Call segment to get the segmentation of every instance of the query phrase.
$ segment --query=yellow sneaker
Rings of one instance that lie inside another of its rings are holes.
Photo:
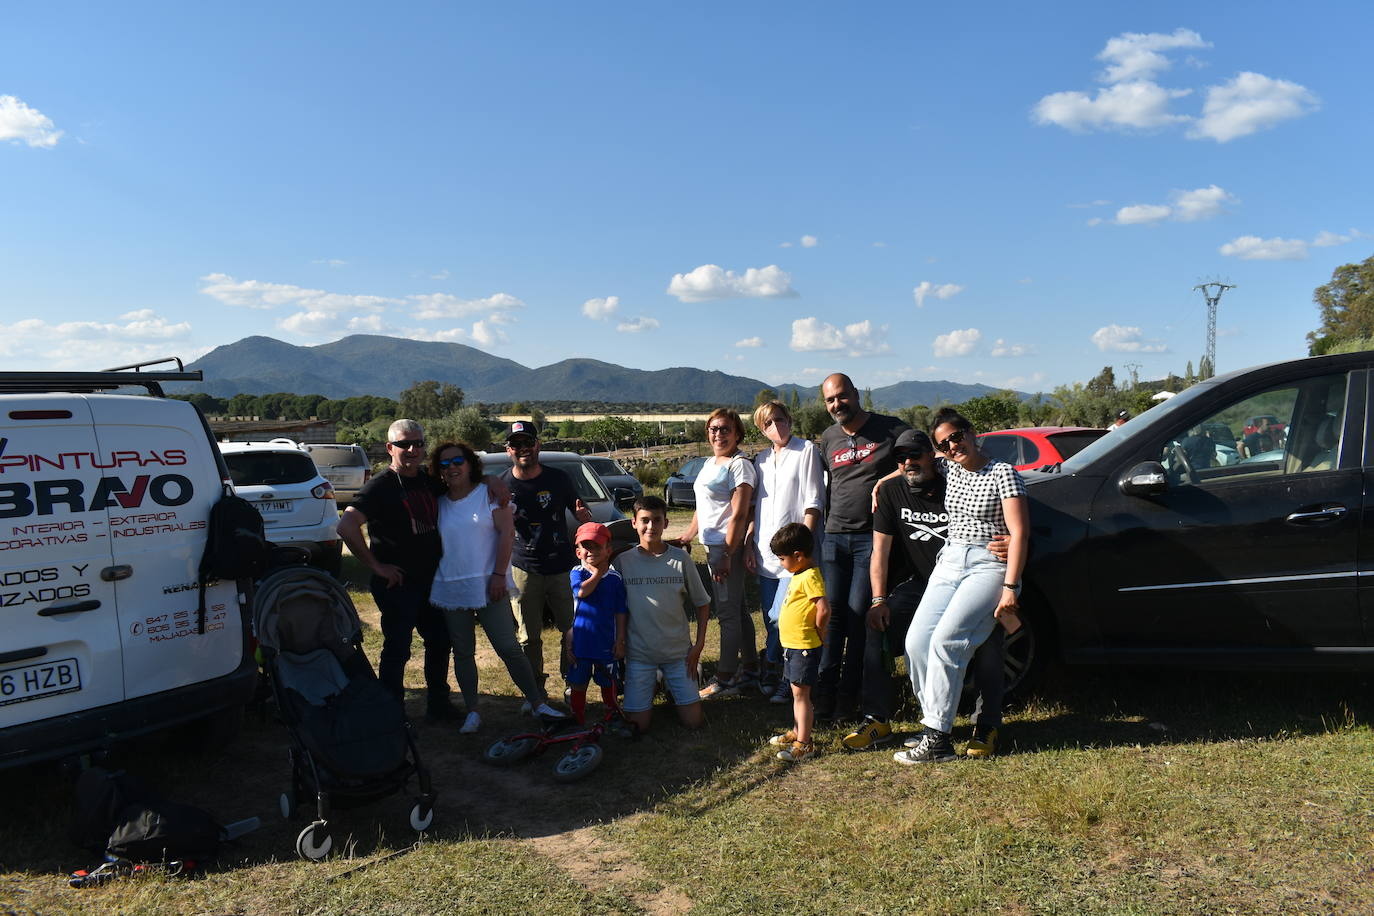
[[[816,755],[814,742],[804,742],[796,741],[791,746],[779,751],[775,756],[779,759],[788,762],[798,762],[808,757]]]
[[[965,756],[972,758],[987,758],[995,755],[998,732],[997,728],[983,729],[975,727],[974,732],[965,750]]]
[[[842,745],[846,748],[852,750],[864,750],[878,746],[892,740],[892,732],[888,723],[880,721],[872,717],[865,717],[864,721],[856,730],[845,736],[842,740]]]

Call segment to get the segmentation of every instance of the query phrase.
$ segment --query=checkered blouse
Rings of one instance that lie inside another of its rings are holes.
[[[946,508],[949,514],[948,540],[966,543],[984,543],[996,535],[1009,533],[1002,508],[1002,500],[1026,495],[1023,479],[1012,465],[992,458],[980,471],[971,472],[954,462],[943,459],[947,477]]]

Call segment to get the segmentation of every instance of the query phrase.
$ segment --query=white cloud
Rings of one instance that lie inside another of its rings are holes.
[[[65,132],[55,129],[52,120],[13,95],[0,95],[0,141],[10,141],[17,144],[22,142],[33,148],[53,148]]]
[[[1159,52],[1180,49],[1211,48],[1212,44],[1206,41],[1195,31],[1179,28],[1171,34],[1153,33],[1124,33],[1109,40],[1097,58],[1110,64],[1100,80],[1107,83],[1117,83],[1137,79],[1148,79],[1171,66],[1169,59]]]
[[[348,265],[347,260],[332,258],[330,259],[318,259],[312,260],[312,264],[327,266],[331,268],[338,268]]]
[[[718,299],[741,298],[771,298],[794,297],[798,295],[791,287],[791,276],[776,265],[748,269],[741,275],[713,264],[705,264],[686,274],[675,274],[666,291],[684,302],[698,302]]]
[[[1189,120],[1187,116],[1173,114],[1169,109],[1171,100],[1189,95],[1191,90],[1166,89],[1148,81],[1138,80],[1098,89],[1095,97],[1076,91],[1057,92],[1043,97],[1036,105],[1034,111],[1036,121],[1043,125],[1053,124],[1077,132],[1099,129],[1136,129],[1145,130],[1164,127]]]
[[[1031,344],[1009,343],[999,337],[992,346],[991,357],[1018,357],[1035,353],[1035,348]]]
[[[763,338],[755,336],[737,341],[734,345],[737,348],[760,348],[765,346]]]
[[[433,330],[419,327],[402,329],[399,335],[415,340],[464,344],[491,347],[508,342],[509,337],[499,325],[511,323],[503,316],[494,316],[474,322],[469,328],[455,327],[439,330]]]
[[[888,247],[886,242],[880,241],[876,241],[872,243],[872,247],[879,248],[884,248]]]
[[[1072,203],[1065,205],[1070,208],[1081,209],[1100,207],[1110,205],[1111,201],[1104,199],[1099,199],[1086,203]]]
[[[1126,225],[1148,223],[1161,221],[1169,217],[1172,211],[1170,207],[1165,205],[1133,205],[1119,209],[1114,220],[1118,224]]]
[[[1176,190],[1171,192],[1173,207],[1173,217],[1176,221],[1187,222],[1210,219],[1221,214],[1225,204],[1236,201],[1234,196],[1217,185],[1213,184],[1205,188],[1200,188],[1188,191]]]
[[[787,242],[780,243],[779,248],[792,248],[794,244],[790,241],[785,241]]]
[[[616,330],[623,333],[639,333],[644,331],[656,329],[660,327],[660,321],[651,317],[643,316],[639,316],[632,319],[622,322],[618,324]]]
[[[1311,243],[1314,247],[1331,247],[1347,243],[1353,240],[1356,234],[1348,235],[1343,235],[1326,231],[1321,231]]]
[[[812,235],[803,235],[800,240],[801,247],[810,248],[817,247],[819,241],[817,237]]]
[[[852,323],[840,328],[814,317],[793,320],[790,347],[797,352],[814,351],[844,351],[847,356],[855,358],[876,355],[890,351],[890,345],[885,341],[889,325],[876,326],[869,320]]]
[[[1039,387],[1045,380],[1046,374],[1042,372],[1035,372],[1025,376],[1015,376],[1005,379],[999,387],[1017,389]]]
[[[1142,329],[1138,327],[1112,324],[1098,329],[1091,336],[1092,343],[1102,351],[1157,353],[1167,352],[1167,346],[1160,341],[1144,339]]]
[[[391,305],[400,304],[400,299],[368,295],[342,294],[290,285],[251,280],[239,281],[224,273],[213,273],[200,278],[204,284],[200,292],[228,305],[257,309],[270,309],[282,306],[292,306],[303,310],[333,313],[348,311],[380,311]]]
[[[981,332],[975,328],[956,330],[936,337],[932,345],[935,358],[944,358],[960,356],[966,356],[972,353],[981,339]]]
[[[923,307],[926,296],[933,296],[938,299],[943,300],[949,299],[966,289],[961,285],[951,283],[941,284],[933,284],[929,281],[923,281],[913,289],[913,298],[918,308]]]
[[[1218,250],[1223,255],[1248,260],[1302,260],[1308,258],[1307,241],[1299,239],[1286,239],[1277,237],[1266,240],[1253,235],[1239,237],[1221,246]]]
[[[459,318],[483,312],[496,312],[506,310],[524,308],[525,302],[502,291],[487,297],[475,299],[464,299],[444,293],[419,294],[408,297],[416,306],[412,316],[420,320],[447,319]]]
[[[1222,143],[1272,127],[1282,121],[1308,114],[1319,106],[1318,96],[1297,83],[1247,71],[1239,74],[1227,83],[1208,88],[1202,115],[1189,133],[1190,137],[1212,139]]]
[[[585,301],[582,306],[582,312],[586,317],[596,320],[606,320],[617,311],[620,301],[618,296],[609,296],[611,297],[592,298]]]
[[[210,348],[189,347],[190,322],[171,323],[151,309],[139,309],[119,315],[116,321],[67,321],[54,324],[40,318],[23,319],[11,324],[0,323],[0,355],[9,369],[21,369],[26,367],[88,370],[168,356],[169,342],[176,341],[177,354],[188,361],[201,355]]]

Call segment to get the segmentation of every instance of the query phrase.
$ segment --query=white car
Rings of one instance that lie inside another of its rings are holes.
[[[341,560],[341,545],[337,532],[339,514],[331,484],[320,472],[309,454],[291,440],[280,439],[267,442],[223,442],[219,444],[236,493],[254,506],[262,514],[267,539],[276,544],[300,547],[309,551],[311,564],[338,576]]]
[[[304,443],[300,446],[310,455],[319,471],[332,484],[337,504],[344,506],[351,504],[361,488],[371,478],[371,465],[363,448],[356,444],[336,444]]]

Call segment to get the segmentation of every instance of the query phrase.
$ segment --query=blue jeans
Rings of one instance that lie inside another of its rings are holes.
[[[770,665],[777,666],[782,663],[782,650],[779,638],[778,623],[769,618],[769,611],[776,598],[776,593],[780,583],[779,579],[760,574],[758,578],[758,584],[765,636],[764,658]]]
[[[384,580],[374,576],[371,581],[371,592],[380,612],[383,643],[378,666],[378,678],[381,684],[397,696],[403,696],[404,669],[411,656],[412,634],[418,629],[424,643],[424,673],[430,703],[446,703],[449,692],[448,675],[451,644],[442,612],[430,605],[428,598],[432,578],[408,577],[399,585],[388,589]]]
[[[822,571],[831,613],[821,657],[816,703],[818,714],[831,714],[840,705],[839,712],[847,714],[858,700],[863,676],[863,658],[866,640],[866,617],[871,596],[869,565],[872,548],[872,532],[826,533],[822,549]]]
[[[922,724],[948,734],[952,729],[967,667],[976,649],[986,640],[998,624],[993,615],[1005,581],[1006,565],[995,558],[984,545],[949,542],[942,550],[908,631],[905,645],[912,685],[922,709]]]

